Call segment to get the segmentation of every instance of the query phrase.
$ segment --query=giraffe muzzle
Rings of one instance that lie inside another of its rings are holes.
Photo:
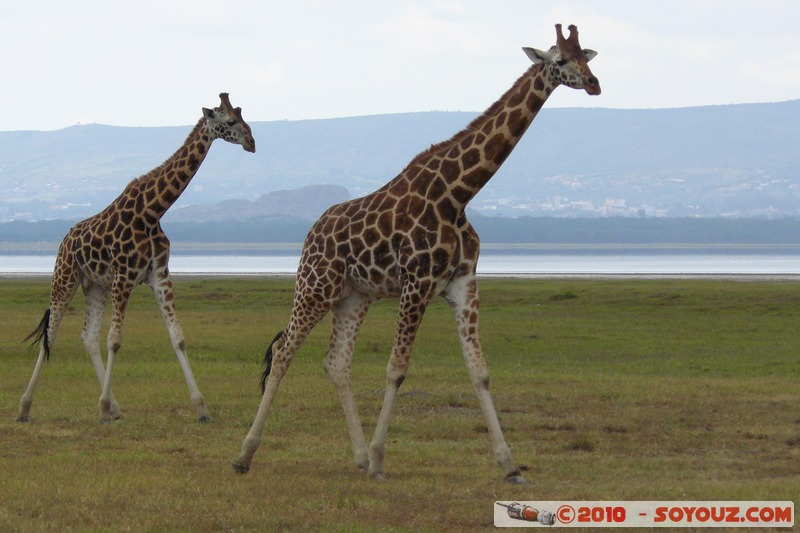
[[[596,77],[592,76],[588,80],[584,87],[587,94],[595,96],[601,94],[601,88],[599,84],[599,80]]]

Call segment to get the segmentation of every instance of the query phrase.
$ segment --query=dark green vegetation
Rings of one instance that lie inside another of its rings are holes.
[[[639,219],[618,217],[596,218],[521,217],[517,218],[487,217],[470,212],[469,217],[484,243],[514,244],[525,243],[548,245],[589,245],[593,244],[642,245],[754,245],[763,250],[765,246],[782,247],[794,254],[800,244],[800,218],[790,218],[777,220],[702,218],[651,218]],[[305,219],[281,217],[264,217],[244,221],[228,220],[209,222],[164,222],[163,227],[173,243],[228,243],[232,234],[238,243],[302,243],[313,222]],[[24,243],[50,243],[48,248],[55,252],[64,235],[77,220],[50,220],[38,222],[12,222],[0,223],[0,242],[5,250],[26,250]]]
[[[491,375],[491,386],[508,441],[532,484],[524,487],[506,486],[490,452],[488,438],[458,347],[451,312],[440,300],[427,313],[389,432],[386,465],[389,483],[371,482],[354,466],[341,410],[333,388],[321,368],[330,322],[320,325],[297,356],[282,386],[249,475],[234,475],[227,462],[237,454],[258,405],[260,364],[267,341],[285,324],[291,305],[292,281],[284,278],[181,280],[176,284],[177,302],[195,374],[215,419],[210,425],[196,424],[184,382],[150,291],[137,289],[132,300],[113,386],[126,418],[106,426],[97,423],[99,386],[80,342],[83,308],[80,296],[67,316],[34,400],[30,424],[15,424],[16,406],[33,369],[34,355],[20,344],[46,308],[48,284],[41,280],[0,280],[0,530],[223,530],[330,529],[465,530],[491,527],[494,500],[795,500],[800,492],[800,366],[797,329],[800,322],[800,291],[795,283],[692,280],[482,280],[482,330]],[[393,336],[396,302],[384,301],[372,308],[357,345],[354,382],[363,422],[370,435],[380,405],[385,368]]]

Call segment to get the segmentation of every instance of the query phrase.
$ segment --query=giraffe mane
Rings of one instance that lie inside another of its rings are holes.
[[[147,172],[131,180],[125,188],[126,190],[162,173],[169,162],[177,156],[186,144],[189,139],[196,135],[199,129],[202,128],[205,122],[205,117],[202,117],[196,124],[188,135],[179,149],[163,162]]]
[[[413,166],[421,163],[433,155],[445,152],[482,128],[487,117],[495,115],[505,104],[510,95],[515,94],[520,86],[528,79],[532,77],[538,70],[542,68],[542,64],[534,64],[521,76],[517,80],[510,89],[481,114],[475,118],[463,129],[450,138],[446,140],[433,144],[427,149],[422,151],[411,160],[405,168],[404,172]]]

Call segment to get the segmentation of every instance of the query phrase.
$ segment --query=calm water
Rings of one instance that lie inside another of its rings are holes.
[[[800,275],[800,255],[781,253],[706,253],[696,250],[687,251],[641,250],[623,252],[611,250],[589,253],[582,251],[565,251],[557,253],[534,253],[528,250],[482,251],[477,273],[485,275],[583,275],[621,274],[636,275]],[[294,274],[299,260],[299,251],[280,254],[266,254],[250,253],[238,255],[204,255],[172,253],[169,270],[177,274],[200,274],[209,273],[232,274]],[[53,268],[54,255],[0,255],[0,274],[50,274]]]

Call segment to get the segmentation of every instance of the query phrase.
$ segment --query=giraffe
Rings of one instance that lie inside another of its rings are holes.
[[[489,390],[489,378],[478,332],[479,301],[475,270],[479,252],[479,237],[464,215],[467,204],[491,178],[511,152],[554,89],[562,84],[597,96],[602,90],[587,64],[597,53],[579,46],[577,27],[569,26],[570,36],[565,38],[559,23],[556,27],[557,44],[546,51],[522,48],[533,64],[500,99],[455,136],[417,155],[400,174],[374,193],[330,207],[312,227],[304,243],[297,274],[293,306],[287,328],[274,339],[266,352],[261,401],[254,421],[243,442],[240,455],[231,462],[235,472],[247,473],[261,439],[266,418],[278,387],[294,355],[310,331],[332,310],[332,332],[323,367],[335,386],[343,410],[357,466],[366,470],[371,479],[387,479],[383,469],[386,433],[397,393],[406,376],[412,345],[428,303],[439,294],[448,301],[454,313],[461,350],[488,429],[495,458],[509,483],[526,483],[504,439]],[[385,297],[399,297],[399,312],[394,346],[387,366],[385,394],[372,441],[368,449],[353,396],[350,366],[357,334],[372,302]]]
[[[241,146],[248,152],[255,152],[255,142],[249,126],[242,117],[240,108],[233,108],[227,93],[220,93],[220,107],[202,109],[202,116],[179,149],[161,165],[130,182],[119,196],[101,212],[76,224],[66,235],[58,250],[51,286],[50,304],[37,328],[28,338],[39,344],[38,358],[29,384],[19,403],[18,422],[27,422],[36,386],[45,360],[49,359],[64,312],[80,286],[86,299],[86,317],[81,336],[102,388],[99,404],[100,421],[105,423],[123,416],[110,388],[114,361],[122,343],[124,318],[129,297],[136,285],[147,284],[153,291],[185,378],[199,420],[203,422],[210,420],[206,403],[196,384],[186,353],[185,338],[175,313],[173,286],[168,267],[169,241],[160,225],[160,219],[186,188],[205,158],[213,141],[218,138]],[[107,341],[107,361],[105,369],[100,354],[99,338],[105,306],[110,296],[112,301],[112,316]]]

